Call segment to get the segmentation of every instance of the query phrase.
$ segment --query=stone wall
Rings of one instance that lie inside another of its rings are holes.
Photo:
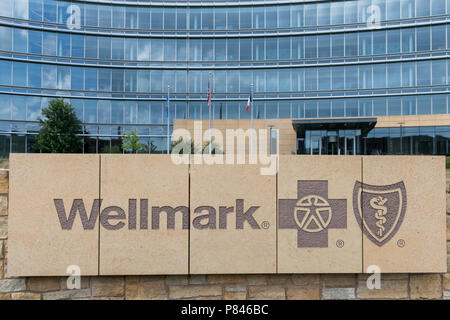
[[[366,284],[367,275],[359,274],[321,275],[244,275],[146,276],[97,277],[82,277],[80,289],[68,290],[66,284],[67,278],[57,277],[7,278],[8,228],[8,171],[0,171],[0,299],[137,299],[276,299],[306,300],[313,299],[450,299],[450,273],[444,274],[382,274],[381,290],[368,290]],[[447,264],[450,271],[450,215],[447,215]],[[450,180],[447,180],[447,213],[450,213]]]

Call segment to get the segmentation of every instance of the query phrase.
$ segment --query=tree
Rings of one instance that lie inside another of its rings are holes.
[[[219,145],[217,144],[218,143],[212,142],[211,147],[211,154],[223,154],[222,150],[221,150]],[[202,149],[202,153],[205,154],[209,154],[210,150],[208,149],[210,149],[209,144],[210,146],[210,141],[206,142]]]
[[[82,151],[82,138],[78,135],[82,133],[81,122],[77,117],[73,107],[62,99],[55,99],[50,101],[48,107],[42,109],[42,113],[43,117],[38,118],[40,126],[39,134],[36,137],[36,141],[33,147],[36,151],[40,151],[44,153],[78,153]]]
[[[185,151],[190,154],[194,154],[199,153],[199,148],[195,145],[193,141],[188,139],[184,140],[183,138],[177,139],[179,140],[173,142],[171,146],[171,150],[173,153],[184,154],[184,150]]]
[[[122,148],[132,153],[137,153],[140,151],[145,151],[147,146],[142,143],[141,142],[141,138],[137,136],[135,131],[134,129],[129,133],[124,133],[123,135],[124,139],[122,143]]]
[[[209,154],[209,142],[206,142],[202,147],[195,145],[194,141],[187,139],[186,141],[182,138],[180,138],[180,139],[172,143],[171,150],[173,150],[172,152],[180,154],[184,154],[185,150],[189,152],[191,153],[189,154]],[[214,142],[213,142],[211,146],[211,154],[224,154],[221,150],[219,145]]]

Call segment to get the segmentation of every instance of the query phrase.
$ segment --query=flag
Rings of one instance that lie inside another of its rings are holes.
[[[165,114],[167,118],[169,114],[169,91],[167,94],[165,108]]]
[[[249,112],[251,102],[253,102],[253,100],[252,93],[250,93],[247,104],[246,109],[247,112]]]
[[[209,108],[211,104],[211,95],[210,84],[210,80],[208,80],[208,85],[207,100],[207,104]]]

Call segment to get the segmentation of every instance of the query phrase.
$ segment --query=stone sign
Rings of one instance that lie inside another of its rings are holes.
[[[331,273],[370,273],[375,265],[381,273],[446,273],[446,220],[445,157],[295,156],[279,156],[278,171],[272,175],[262,175],[260,166],[251,164],[221,165],[175,164],[169,155],[74,155],[12,154],[10,158],[8,276],[59,276],[71,274],[76,270],[82,275],[222,274]]]

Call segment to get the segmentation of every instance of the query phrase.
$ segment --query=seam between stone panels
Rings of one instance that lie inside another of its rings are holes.
[[[361,230],[361,246],[362,250],[361,251],[361,273],[363,274],[365,273],[364,266],[364,234],[363,230],[364,212],[363,208],[361,206],[361,226],[359,226],[360,232]],[[364,186],[364,157],[361,157],[361,181],[363,184]],[[355,295],[356,293],[356,288],[355,290]],[[363,203],[363,202],[364,201],[360,202]]]
[[[100,249],[101,243],[100,239],[101,235],[100,222],[100,216],[99,214],[98,226],[98,276],[100,276],[101,275],[100,270]],[[99,183],[98,198],[100,202],[99,205],[99,212],[100,214],[101,208],[101,204],[102,204],[100,200],[101,198],[101,155],[99,155],[99,164],[98,168],[99,178]]]
[[[191,261],[190,256],[191,258],[191,232],[190,234],[191,228],[191,178],[191,155],[189,155],[188,168],[187,167],[188,173],[188,195],[187,193],[188,199],[188,245],[187,268],[188,266],[187,274],[190,275],[191,273]]]
[[[276,245],[275,249],[276,253],[276,269],[275,273],[278,274],[278,202],[279,196],[278,191],[279,165],[279,157],[277,157],[277,166],[278,170],[276,171],[275,184],[275,188],[276,188],[275,192],[276,198],[275,197],[276,205],[275,203],[276,209],[276,213],[275,211],[276,219],[275,218],[276,227],[275,225],[276,231]]]

